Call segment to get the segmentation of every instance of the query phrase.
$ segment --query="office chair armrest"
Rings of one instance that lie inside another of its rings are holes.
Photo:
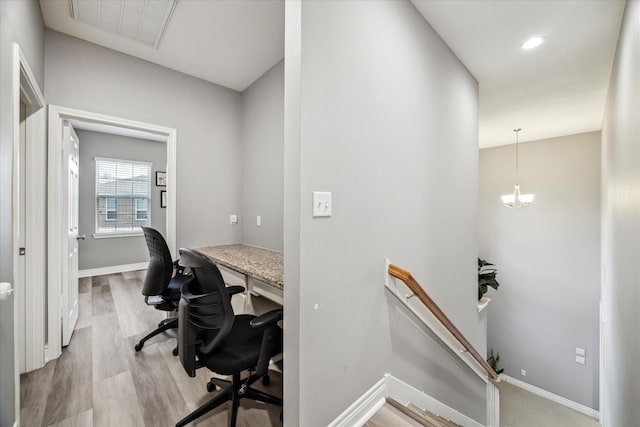
[[[259,316],[251,320],[250,325],[254,328],[263,328],[271,324],[274,324],[283,319],[283,310],[281,307],[280,309],[276,309]]]
[[[173,265],[174,269],[176,272],[176,274],[184,274],[185,270],[185,267],[179,264],[179,259],[174,261],[173,260]]]
[[[258,361],[256,366],[255,375],[261,377],[267,374],[269,365],[270,358],[274,353],[275,346],[277,345],[274,339],[277,328],[278,330],[277,322],[283,318],[283,309],[281,308],[266,313],[251,320],[250,325],[254,328],[262,328],[263,334]]]
[[[239,285],[233,285],[231,286],[227,286],[226,289],[229,297],[231,297],[236,294],[241,293],[245,291],[245,289],[243,286]]]

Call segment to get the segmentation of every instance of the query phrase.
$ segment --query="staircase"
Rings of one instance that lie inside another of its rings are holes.
[[[364,426],[369,427],[387,426],[391,425],[398,426],[412,426],[441,427],[460,427],[459,425],[432,413],[421,409],[412,404],[406,406],[391,398],[386,397],[387,404],[367,422]],[[397,412],[386,408],[388,406],[395,408]]]

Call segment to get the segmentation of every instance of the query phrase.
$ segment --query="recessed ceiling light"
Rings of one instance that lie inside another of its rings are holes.
[[[522,44],[521,49],[525,50],[529,50],[535,48],[539,46],[543,43],[544,39],[543,37],[539,36],[530,37],[527,41]]]

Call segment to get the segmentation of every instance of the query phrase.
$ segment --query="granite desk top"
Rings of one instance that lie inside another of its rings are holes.
[[[216,263],[261,281],[278,288],[283,289],[284,274],[283,253],[275,251],[242,244],[233,244],[231,245],[211,246],[196,248],[194,249],[207,256]]]

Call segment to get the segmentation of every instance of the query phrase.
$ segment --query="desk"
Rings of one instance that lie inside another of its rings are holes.
[[[277,303],[283,305],[284,268],[282,252],[275,251],[242,244],[231,244],[233,245],[211,246],[195,248],[195,250],[205,255],[219,266],[224,275],[226,269],[230,270],[240,276],[244,282],[246,290],[245,310],[249,313],[255,313],[251,297],[258,295]]]

